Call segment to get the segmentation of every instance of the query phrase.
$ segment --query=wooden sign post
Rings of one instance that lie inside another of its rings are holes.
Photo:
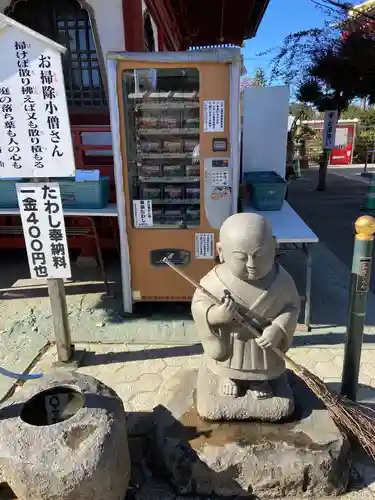
[[[22,179],[30,182],[17,182],[17,193],[31,276],[35,279],[47,280],[59,361],[69,362],[73,355],[63,279],[71,277],[71,272],[60,190],[58,182],[49,182],[48,178],[74,177],[75,173],[75,164],[61,58],[66,49],[60,45],[0,13],[0,52],[6,55],[6,64],[0,65],[0,179]]]

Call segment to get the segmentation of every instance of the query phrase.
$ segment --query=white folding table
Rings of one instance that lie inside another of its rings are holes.
[[[110,203],[106,207],[98,209],[69,208],[64,208],[63,211],[65,216],[73,216],[96,217],[117,217],[118,215],[117,205],[114,203]],[[20,215],[20,211],[18,207],[16,208],[0,208],[0,215]]]
[[[249,206],[243,205],[243,211],[246,212],[258,213],[268,219],[272,226],[274,235],[279,246],[285,247],[285,245],[292,244],[294,248],[302,250],[306,256],[306,291],[304,315],[304,321],[307,328],[310,329],[311,313],[311,293],[312,261],[311,248],[312,244],[318,243],[319,239],[295,211],[291,207],[287,202],[284,202],[282,209],[279,211],[257,211]],[[118,209],[116,204],[111,204],[101,209],[94,209],[64,208],[64,216],[80,216],[88,218],[91,222],[92,228],[97,245],[99,262],[102,270],[104,284],[108,294],[108,284],[106,276],[101,252],[98,239],[95,221],[95,217],[118,217]],[[0,209],[0,215],[20,215],[19,208]]]
[[[301,218],[285,200],[280,211],[258,211],[250,206],[244,205],[243,211],[249,213],[257,213],[265,217],[271,223],[274,235],[279,246],[282,246],[287,249],[289,248],[285,245],[291,244],[297,249],[302,250],[306,256],[306,290],[304,314],[304,323],[307,329],[310,330],[311,318],[311,294],[312,272],[312,262],[311,245],[319,242],[319,239]]]

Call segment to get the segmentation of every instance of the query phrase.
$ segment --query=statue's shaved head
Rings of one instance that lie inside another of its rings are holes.
[[[222,246],[229,245],[233,248],[239,246],[246,248],[249,252],[252,248],[254,252],[259,248],[269,244],[269,243],[273,241],[272,228],[270,224],[263,216],[253,213],[237,213],[225,220],[220,230],[220,242]]]
[[[234,275],[242,279],[251,280],[255,280],[260,279],[267,275],[273,269],[275,257],[276,243],[272,233],[272,228],[269,222],[261,215],[252,213],[238,213],[228,218],[223,224],[220,230],[220,239],[217,245],[220,261],[225,263],[231,270]]]

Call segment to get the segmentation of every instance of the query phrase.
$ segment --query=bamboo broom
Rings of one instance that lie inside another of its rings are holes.
[[[303,380],[312,392],[323,402],[332,418],[341,431],[354,441],[358,442],[365,452],[373,459],[375,459],[375,411],[368,407],[352,401],[330,390],[322,380],[310,371],[295,362],[281,350],[276,347],[272,347],[273,351],[286,362],[287,367]],[[168,258],[164,258],[163,262],[191,284],[194,287],[202,292],[218,305],[222,304],[221,300],[212,294],[200,284],[188,276],[174,265]],[[240,312],[234,311],[234,320],[250,332],[254,337],[258,338],[262,335],[261,331],[249,324],[248,320]]]

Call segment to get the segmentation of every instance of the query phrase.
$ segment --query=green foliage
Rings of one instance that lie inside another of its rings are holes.
[[[341,114],[355,98],[365,99],[370,103],[375,103],[375,30],[360,19],[356,19],[349,24],[346,15],[350,5],[329,0],[321,0],[331,6],[325,26],[321,29],[313,29],[291,34],[287,37],[272,64],[272,77],[282,79],[295,88],[297,97],[304,103],[309,103],[322,112],[331,109],[337,109]],[[335,4],[338,8],[332,15],[332,8]]]
[[[307,80],[305,83],[301,84],[297,92],[297,98],[300,102],[305,103],[314,103],[318,101],[321,95],[321,88],[317,81],[313,80]]]
[[[315,118],[315,113],[312,107],[305,104],[301,102],[292,102],[289,107],[289,113],[295,117],[300,117],[297,119],[306,120],[310,120]]]
[[[344,119],[359,119],[362,127],[371,127],[371,126],[375,127],[375,108],[371,107],[364,109],[359,106],[354,105],[350,105],[347,110],[343,111],[341,118]]]
[[[240,87],[241,93],[247,87],[255,86],[258,87],[266,87],[267,85],[267,81],[266,77],[265,72],[262,68],[259,68],[255,71],[254,76],[246,76],[242,78],[240,83]]]
[[[259,87],[266,87],[267,85],[267,81],[264,69],[262,68],[258,68],[255,72],[255,74],[252,80],[253,81],[253,85]]]
[[[375,128],[368,129],[360,129],[357,134],[355,142],[354,157],[354,163],[365,163],[368,158],[368,151],[375,149]]]

